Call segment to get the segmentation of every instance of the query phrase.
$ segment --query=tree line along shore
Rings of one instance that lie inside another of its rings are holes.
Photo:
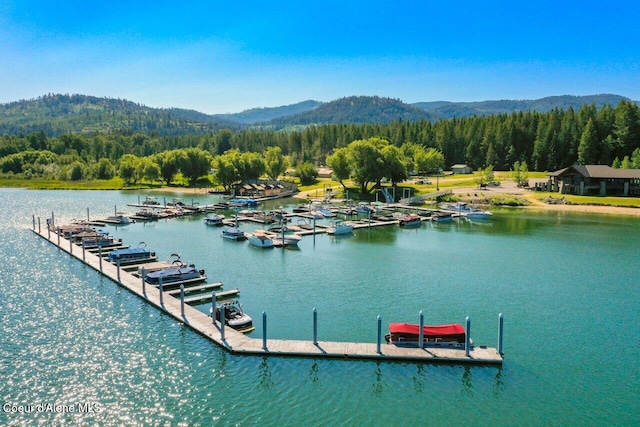
[[[48,187],[47,183],[70,188],[131,188],[185,185],[193,187],[221,186],[228,190],[243,180],[261,178],[295,180],[303,185],[313,184],[317,179],[319,165],[333,166],[338,182],[350,181],[356,184],[360,193],[365,195],[380,187],[383,180],[396,185],[407,182],[413,172],[434,175],[456,163],[464,163],[479,171],[543,172],[576,164],[604,164],[619,168],[640,168],[640,114],[637,104],[623,100],[615,107],[606,105],[598,109],[593,105],[585,105],[576,111],[555,109],[548,113],[522,112],[490,116],[440,120],[434,123],[424,120],[414,122],[398,121],[387,124],[332,124],[287,131],[275,131],[256,128],[232,131],[226,128],[207,135],[161,136],[122,131],[88,134],[71,134],[49,137],[42,131],[21,135],[4,135],[0,137],[0,186]]]

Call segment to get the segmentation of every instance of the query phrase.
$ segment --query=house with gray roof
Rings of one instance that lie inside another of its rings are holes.
[[[574,165],[548,174],[549,178],[549,184],[551,191],[558,192],[565,194],[604,196],[640,196],[640,169],[615,169],[605,165]]]

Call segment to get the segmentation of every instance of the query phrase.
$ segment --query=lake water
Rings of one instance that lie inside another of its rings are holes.
[[[92,218],[106,217],[116,208],[133,213],[125,204],[137,202],[140,193],[0,189],[0,255],[3,259],[0,277],[0,425],[98,424],[103,425],[287,425],[294,426],[381,425],[635,425],[640,417],[640,263],[640,227],[638,218],[532,211],[498,211],[489,223],[424,224],[418,229],[391,227],[357,230],[352,237],[304,236],[298,250],[262,250],[220,238],[220,228],[204,226],[202,216],[104,228],[131,245],[143,241],[163,259],[175,252],[206,271],[210,281],[223,281],[226,289],[240,287],[243,306],[256,322],[255,338],[261,338],[261,312],[269,313],[269,337],[312,340],[312,309],[318,310],[320,340],[376,342],[376,315],[382,315],[384,329],[391,320],[417,323],[420,309],[425,312],[425,323],[463,323],[467,315],[471,317],[474,342],[496,347],[499,312],[505,315],[504,366],[492,367],[233,356],[31,233],[32,214],[44,221],[54,210],[57,224],[84,217],[88,206]],[[193,198],[202,204],[216,202],[217,195]],[[287,202],[279,201],[263,208],[269,209]],[[248,232],[257,226],[240,224]],[[182,200],[192,202],[188,192]]]

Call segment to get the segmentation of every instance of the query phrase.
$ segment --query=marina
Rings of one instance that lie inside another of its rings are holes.
[[[419,323],[418,311],[424,310],[425,324],[462,323],[471,314],[474,343],[496,346],[498,311],[505,313],[505,359],[503,365],[474,365],[450,363],[395,363],[339,358],[242,356],[225,350],[174,317],[148,303],[69,254],[64,240],[59,248],[32,233],[32,214],[46,219],[54,208],[58,224],[69,222],[90,205],[95,218],[113,214],[113,202],[123,206],[137,199],[131,192],[46,191],[1,189],[0,207],[16,214],[0,217],[1,252],[5,263],[0,291],[4,307],[2,375],[11,386],[3,388],[6,403],[40,401],[64,404],[70,392],[79,400],[100,403],[103,412],[92,417],[86,413],[87,422],[109,425],[166,423],[196,425],[277,425],[285,415],[291,424],[308,425],[310,418],[327,425],[361,424],[376,425],[398,423],[398,408],[403,408],[403,420],[411,424],[423,422],[427,411],[433,424],[467,423],[516,426],[526,420],[541,425],[594,425],[603,420],[616,425],[634,425],[639,397],[634,377],[638,349],[626,339],[638,320],[636,283],[640,271],[632,255],[640,250],[637,217],[527,210],[493,209],[493,218],[487,223],[455,220],[444,224],[424,220],[420,228],[406,229],[396,226],[362,228],[341,239],[324,234],[304,236],[297,250],[264,250],[222,240],[219,228],[204,226],[202,216],[104,228],[133,247],[144,240],[163,262],[172,251],[180,251],[183,259],[207,270],[208,283],[222,281],[225,289],[241,288],[243,309],[253,317],[256,329],[244,336],[262,341],[262,310],[268,313],[268,337],[313,343],[313,307],[317,308],[319,341],[376,343],[376,314],[381,316],[384,335],[390,322]],[[62,424],[70,414],[40,414],[37,423]],[[291,209],[296,201],[260,205],[260,210]],[[32,414],[0,414],[18,423],[34,422]],[[219,196],[200,197],[200,204],[214,203]],[[207,313],[211,303],[191,307]],[[188,235],[188,245],[176,245]],[[252,222],[241,227],[253,232]]]
[[[161,280],[155,285],[147,283],[150,276],[143,274],[137,277],[121,268],[120,264],[102,262],[101,254],[87,253],[82,245],[74,249],[72,238],[67,242],[60,242],[60,235],[64,235],[64,230],[55,228],[53,217],[46,224],[53,224],[53,238],[51,230],[42,231],[41,220],[33,217],[33,232],[90,266],[156,307],[162,310],[230,352],[236,354],[268,356],[286,356],[326,358],[366,359],[384,361],[407,361],[433,363],[451,363],[485,365],[499,365],[504,362],[501,354],[502,342],[502,316],[500,314],[499,349],[489,347],[482,345],[472,345],[470,338],[470,322],[467,317],[467,334],[468,340],[464,348],[456,348],[436,346],[421,348],[383,344],[381,319],[378,315],[377,343],[319,341],[317,337],[317,316],[314,311],[314,341],[273,339],[268,336],[267,323],[267,313],[263,312],[262,339],[250,338],[216,321],[190,305],[210,301],[214,306],[217,298],[229,298],[238,294],[240,289],[232,289],[225,291],[215,291],[210,295],[199,294],[185,297],[188,292],[187,286],[197,284],[191,291],[206,291],[219,288],[221,283],[212,285],[200,284],[207,279],[202,269],[201,277],[193,278],[190,274],[187,279],[164,284]],[[165,292],[163,288],[180,285],[180,291]],[[159,274],[158,279],[171,270],[159,270],[151,274]],[[143,266],[138,266],[138,273]]]

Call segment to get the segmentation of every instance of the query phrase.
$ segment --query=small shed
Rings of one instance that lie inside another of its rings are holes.
[[[453,175],[454,174],[469,174],[473,173],[473,169],[469,166],[465,164],[456,164],[451,167]]]

